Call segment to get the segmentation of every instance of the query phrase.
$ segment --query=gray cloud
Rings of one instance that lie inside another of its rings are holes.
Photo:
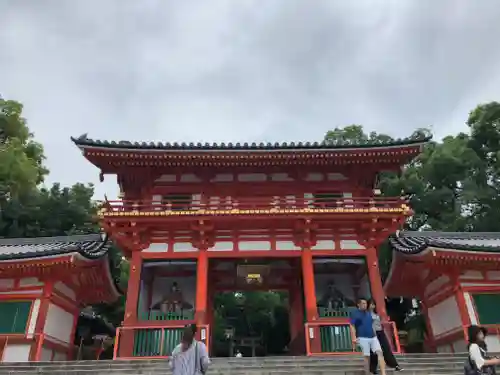
[[[498,100],[500,93],[500,49],[495,47],[500,36],[500,3],[496,0],[335,1],[331,0],[241,0],[183,1],[75,0],[7,1],[0,2],[0,91],[3,96],[19,100],[25,104],[30,126],[45,147],[51,172],[50,180],[69,184],[79,181],[97,181],[98,171],[86,162],[69,140],[70,136],[88,132],[94,138],[185,141],[244,141],[319,140],[328,129],[353,123],[364,124],[366,128],[399,136],[409,135],[414,128],[432,125],[438,136],[463,130],[468,111],[480,102]],[[98,184],[97,196],[116,193],[115,182],[108,178],[106,184]]]

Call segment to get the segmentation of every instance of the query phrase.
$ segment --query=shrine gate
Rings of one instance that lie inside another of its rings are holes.
[[[397,350],[396,332],[385,311],[384,293],[379,273],[377,246],[398,229],[412,213],[404,197],[382,197],[377,186],[379,172],[398,170],[420,153],[428,138],[417,138],[377,144],[284,143],[280,144],[183,144],[96,141],[83,136],[72,139],[89,161],[99,168],[101,177],[114,174],[120,189],[120,200],[106,201],[99,215],[101,226],[123,250],[131,264],[124,322],[117,335],[115,358],[165,358],[178,342],[183,325],[197,323],[199,338],[209,346],[213,323],[214,295],[220,291],[245,290],[286,290],[290,297],[291,354],[319,355],[356,352],[348,317],[358,297],[373,297],[377,303],[382,320]]]

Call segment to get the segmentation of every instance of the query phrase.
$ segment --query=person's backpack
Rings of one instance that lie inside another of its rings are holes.
[[[477,367],[470,357],[471,356],[468,356],[466,362],[465,360],[464,369],[464,375],[479,375],[482,373],[481,372]]]
[[[476,364],[472,360],[469,355],[464,365],[464,375],[496,375],[496,370],[494,366],[483,366],[481,370],[477,368]],[[485,357],[485,359],[490,359],[487,357]]]

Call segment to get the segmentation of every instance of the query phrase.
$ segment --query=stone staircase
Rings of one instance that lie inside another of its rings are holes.
[[[271,357],[249,358],[216,358],[212,360],[212,364],[207,375],[348,375],[363,375],[362,358],[357,355],[325,357]],[[0,375],[42,374],[47,375],[85,375],[140,374],[147,375],[160,374],[164,375],[171,374],[167,360],[152,360],[120,361],[91,361],[69,362],[21,363],[6,363],[0,365]],[[403,375],[462,375],[466,354],[450,354],[410,354],[398,356],[398,360],[404,369]],[[393,374],[393,370],[389,370],[388,374]]]

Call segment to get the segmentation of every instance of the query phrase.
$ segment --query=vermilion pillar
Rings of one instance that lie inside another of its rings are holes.
[[[463,328],[465,341],[469,340],[468,339],[467,334],[467,327],[471,325],[471,320],[468,311],[463,289],[460,285],[458,279],[458,275],[455,281],[455,285],[453,290],[455,294],[455,297],[461,320]]]
[[[385,295],[381,279],[378,261],[378,257],[375,248],[368,248],[366,251],[366,261],[368,270],[368,274],[371,288],[371,293],[377,307],[377,311],[381,318],[384,323],[389,320],[386,309],[385,299]]]
[[[137,324],[137,317],[140,288],[142,267],[142,260],[140,251],[136,251],[132,255],[130,263],[129,277],[127,290],[127,294],[123,327],[120,332],[118,353],[119,357],[131,357],[133,352],[134,338],[134,329],[127,327],[132,327]]]
[[[310,248],[303,248],[301,256],[304,295],[306,319],[308,323],[316,321],[318,317],[316,295],[313,262],[312,253]],[[313,336],[311,339],[309,331],[306,335],[306,340],[310,340],[310,348],[312,353],[319,353],[321,350],[319,336],[319,331],[318,327],[312,327]]]
[[[38,316],[37,317],[34,333],[34,341],[31,348],[30,353],[30,361],[41,361],[42,347],[43,343],[42,334],[44,330],[47,318],[50,302],[50,298],[52,294],[54,284],[52,280],[44,280],[43,294],[39,300]]]
[[[199,252],[197,262],[196,297],[196,304],[195,308],[196,310],[195,319],[197,325],[206,324],[207,301],[208,287],[207,289],[208,277],[208,260],[207,253],[206,249],[200,249]]]
[[[313,263],[311,250],[308,248],[304,248],[301,255],[302,269],[303,282],[305,305],[306,317],[308,321],[315,321],[317,318],[317,306],[315,286]]]

